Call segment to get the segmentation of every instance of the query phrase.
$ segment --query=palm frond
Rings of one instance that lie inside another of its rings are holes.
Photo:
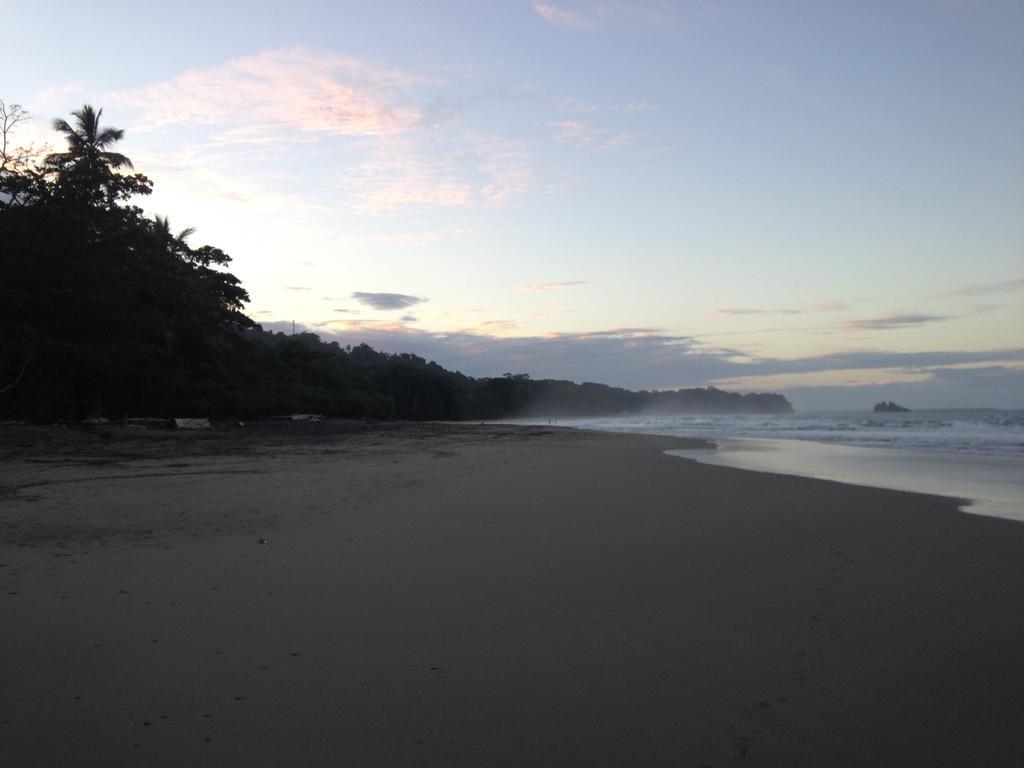
[[[55,131],[65,134],[74,134],[75,130],[62,118],[55,118],[52,122],[52,126]]]
[[[91,105],[85,104],[80,110],[72,112],[79,126],[79,129],[84,138],[88,139],[93,144],[99,129],[99,121],[102,114],[102,109],[97,111]]]
[[[114,168],[124,168],[133,169],[133,165],[130,159],[126,156],[119,153],[107,152],[100,152],[99,155],[102,160]]]
[[[107,127],[103,127],[97,134],[94,139],[95,145],[101,148],[121,140],[124,135],[124,130]]]

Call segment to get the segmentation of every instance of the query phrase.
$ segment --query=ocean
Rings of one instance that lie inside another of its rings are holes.
[[[637,414],[614,417],[570,419],[522,419],[516,423],[555,424],[588,429],[711,439],[719,450],[691,450],[670,452],[706,463],[964,498],[963,511],[1024,520],[1024,410],[946,409],[904,413],[842,412],[801,412],[785,415],[661,415]]]

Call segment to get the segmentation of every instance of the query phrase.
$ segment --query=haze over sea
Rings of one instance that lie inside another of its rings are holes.
[[[868,411],[835,411],[801,412],[784,415],[708,414],[636,414],[613,417],[551,420],[559,425],[595,430],[705,438],[715,441],[718,450],[679,450],[671,454],[712,464],[957,497],[970,501],[964,508],[968,512],[1024,520],[1024,410],[974,409],[936,409],[899,413],[875,413]],[[534,419],[523,423],[548,423],[547,419]]]

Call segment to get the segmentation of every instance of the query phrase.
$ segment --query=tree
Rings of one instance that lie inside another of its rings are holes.
[[[89,206],[109,207],[136,194],[148,194],[152,183],[141,174],[125,175],[116,172],[124,169],[132,170],[133,166],[128,156],[108,150],[124,136],[124,130],[100,125],[102,109],[97,110],[87,104],[72,114],[75,119],[75,127],[62,118],[54,119],[52,126],[67,142],[67,151],[48,155],[45,159],[46,168],[56,174],[56,189],[64,199]]]
[[[18,206],[39,197],[45,187],[45,182],[37,166],[39,156],[46,150],[30,145],[15,144],[13,135],[17,126],[30,119],[30,114],[20,104],[9,104],[0,99],[0,209]]]
[[[127,173],[133,163],[114,148],[125,132],[101,124],[102,111],[85,104],[69,121],[57,118],[52,125],[67,142],[66,150],[22,163],[5,162],[0,173],[0,415],[46,419],[90,414],[157,413],[176,407],[182,397],[208,399],[222,389],[244,344],[239,331],[254,324],[243,312],[248,295],[235,276],[221,269],[231,258],[215,246],[190,247],[191,228],[174,233],[167,217],[150,218],[131,199],[136,194],[149,194],[152,184],[143,174]],[[26,114],[18,107],[0,109],[0,128],[8,133]],[[11,146],[0,137],[0,149]]]
[[[14,171],[20,168],[31,155],[31,151],[25,148],[15,147],[11,138],[16,125],[29,119],[29,113],[19,104],[6,104],[0,99],[0,174],[8,170]]]

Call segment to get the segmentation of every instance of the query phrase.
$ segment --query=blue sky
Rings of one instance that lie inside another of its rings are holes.
[[[511,371],[642,388],[701,386],[785,392],[797,407],[867,407],[884,396],[919,406],[1024,406],[1024,88],[1024,4],[983,0],[907,0],[903,2],[733,2],[670,0],[316,3],[92,3],[0,0],[7,52],[0,99],[24,105],[35,117],[15,137],[25,143],[53,142],[48,120],[89,103],[104,108],[105,122],[128,131],[121,148],[157,185],[144,207],[229,252],[252,297],[249,313],[267,327],[302,326],[331,339],[420,354],[475,376]]]

